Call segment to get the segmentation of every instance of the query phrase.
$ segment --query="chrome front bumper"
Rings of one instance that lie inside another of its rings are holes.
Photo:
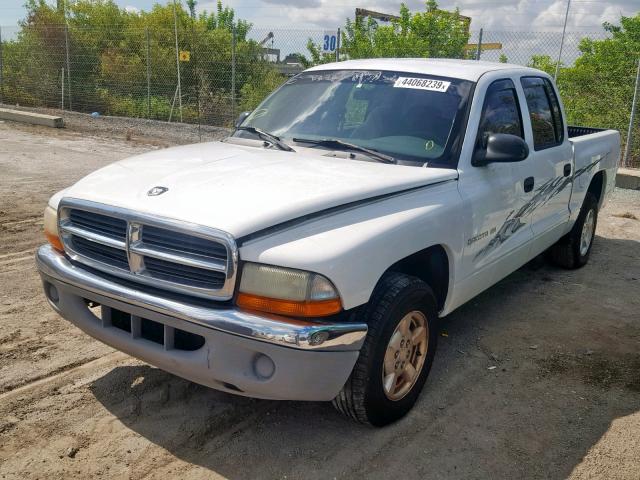
[[[233,307],[218,308],[213,301],[211,307],[188,303],[173,296],[153,293],[131,284],[108,279],[71,263],[66,257],[47,244],[37,251],[36,259],[49,303],[61,315],[92,336],[116,348],[180,376],[214,388],[244,395],[263,398],[301,400],[329,400],[336,395],[348,377],[356,361],[367,332],[367,324],[353,323],[335,323],[295,320],[246,312]],[[157,344],[109,325],[94,315],[86,304],[87,300],[143,318],[204,337],[205,345],[196,351],[184,351]],[[275,365],[273,376],[265,378],[255,372],[255,358],[265,354]],[[51,295],[51,286],[55,286],[55,295]]]

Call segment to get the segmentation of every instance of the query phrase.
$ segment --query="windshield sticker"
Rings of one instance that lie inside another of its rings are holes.
[[[423,78],[400,77],[395,81],[394,88],[407,88],[427,90],[429,91],[446,92],[451,83],[452,82]]]

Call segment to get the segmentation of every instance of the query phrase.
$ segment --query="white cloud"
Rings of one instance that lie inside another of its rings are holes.
[[[481,27],[495,30],[514,29],[529,30],[533,28],[545,30],[562,29],[567,0],[441,0],[440,7],[449,10],[459,7],[462,14],[472,17],[472,29],[476,30]],[[337,3],[331,0],[230,0],[224,4],[230,4],[241,18],[246,18],[259,27],[284,27],[302,29],[319,29],[342,26],[347,17],[353,18],[356,4]],[[581,0],[572,2],[568,24],[569,30],[597,30],[604,21],[617,21],[621,14],[634,15],[638,8],[638,0],[611,0],[603,2]],[[358,6],[388,13],[395,13],[399,11],[400,1],[395,0],[384,2],[361,2]],[[424,0],[409,0],[405,2],[411,10],[423,10]],[[215,10],[215,1],[201,3],[200,9]]]
[[[124,7],[124,10],[130,13],[140,13],[140,9],[134,6],[128,5]]]

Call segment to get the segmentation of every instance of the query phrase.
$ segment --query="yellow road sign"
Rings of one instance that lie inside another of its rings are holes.
[[[180,51],[179,54],[179,60],[182,62],[189,62],[190,60],[190,52],[188,51]]]

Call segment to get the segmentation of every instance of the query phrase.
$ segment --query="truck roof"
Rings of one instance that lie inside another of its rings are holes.
[[[501,70],[508,70],[529,71],[538,75],[543,72],[536,69],[511,64],[503,63],[468,60],[452,59],[397,58],[376,58],[374,59],[367,59],[351,60],[320,65],[311,68],[306,71],[339,70],[382,70],[399,71],[411,73],[428,74],[456,78],[473,81],[477,81],[482,75],[490,71]]]

